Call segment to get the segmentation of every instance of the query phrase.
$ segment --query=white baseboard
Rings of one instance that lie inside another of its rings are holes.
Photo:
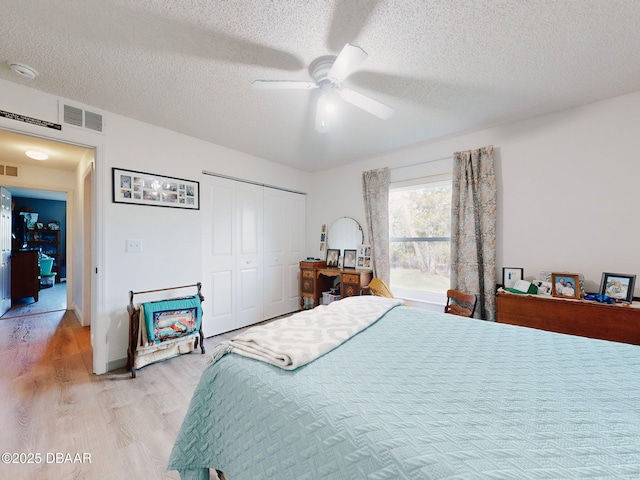
[[[73,304],[70,308],[68,307],[69,310],[73,310],[74,313],[82,326],[87,326],[84,321],[83,315],[81,310],[79,309],[77,304],[73,303]]]
[[[125,357],[123,358],[111,361],[107,363],[107,372],[108,372],[122,368],[126,367],[127,363],[127,358]]]

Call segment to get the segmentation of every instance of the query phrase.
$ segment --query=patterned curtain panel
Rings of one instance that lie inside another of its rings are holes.
[[[451,262],[451,288],[478,295],[478,304],[474,317],[495,321],[496,222],[497,192],[492,145],[481,149],[454,153],[452,192]]]
[[[390,275],[389,258],[389,225],[388,208],[390,173],[389,168],[384,168],[363,172],[363,193],[365,210],[369,239],[372,249],[373,275],[388,284]]]

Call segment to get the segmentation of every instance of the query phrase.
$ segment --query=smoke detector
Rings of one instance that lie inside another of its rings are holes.
[[[7,62],[11,69],[13,71],[19,75],[32,80],[39,74],[34,68],[22,63],[8,61],[10,62]]]

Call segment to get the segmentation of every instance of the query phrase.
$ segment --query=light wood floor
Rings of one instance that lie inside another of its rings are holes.
[[[5,455],[0,466],[1,479],[179,479],[178,472],[166,472],[167,461],[190,400],[205,364],[206,355],[195,352],[139,369],[136,380],[123,370],[97,376],[92,373],[92,353],[89,327],[81,327],[71,310],[3,319],[0,324],[0,453],[14,453],[12,460],[39,462],[28,464],[5,463]],[[209,353],[221,339],[231,337],[234,333],[204,340]],[[74,460],[90,457],[90,463],[55,463],[56,460]]]

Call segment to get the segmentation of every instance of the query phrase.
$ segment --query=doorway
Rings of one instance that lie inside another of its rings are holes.
[[[11,194],[12,214],[12,246],[11,279],[11,308],[2,315],[1,319],[58,311],[67,309],[67,196],[66,192],[60,192],[14,187],[4,187]],[[16,262],[21,254],[30,251],[36,251],[32,258],[38,258],[37,279],[25,278],[34,275],[33,269],[16,270],[17,266]],[[35,281],[38,291],[25,291],[15,294],[16,284]]]
[[[95,160],[95,148],[77,145],[0,129],[0,164],[14,167],[12,178],[0,176],[0,184],[13,191],[18,191],[17,195],[23,195],[25,190],[38,195],[59,195],[55,200],[66,202],[66,223],[64,245],[60,245],[59,262],[54,281],[50,278],[40,291],[45,296],[58,296],[52,307],[46,307],[46,302],[34,302],[33,309],[36,303],[40,304],[39,308],[64,308],[75,312],[82,325],[89,325],[91,303],[85,300],[91,297],[91,282],[82,281],[86,271],[90,271],[92,267],[84,265],[85,250],[91,251],[93,229],[91,212],[92,208],[93,175],[89,175],[87,181],[87,172],[92,171]],[[38,150],[47,153],[50,158],[46,161],[32,160],[25,155],[25,150]],[[49,226],[50,220],[55,220],[49,215],[41,218],[42,233],[50,234],[55,225]],[[84,191],[88,181],[90,188],[88,193]],[[63,295],[58,293],[64,289]],[[84,225],[88,220],[89,226]]]

